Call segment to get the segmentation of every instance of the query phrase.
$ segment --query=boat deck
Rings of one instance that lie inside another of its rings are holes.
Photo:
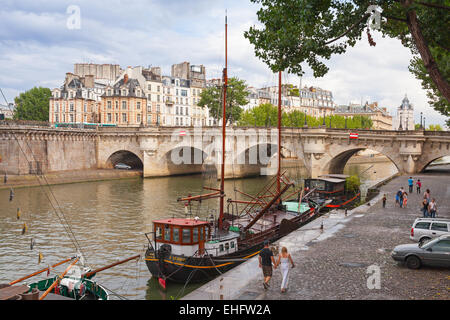
[[[281,210],[277,210],[265,214],[248,230],[252,232],[257,233],[272,228],[280,224],[283,219],[287,219],[289,220],[298,215],[293,212],[286,212]],[[247,216],[241,217],[234,220],[233,223],[234,226],[244,227],[252,221],[253,217],[248,215]]]

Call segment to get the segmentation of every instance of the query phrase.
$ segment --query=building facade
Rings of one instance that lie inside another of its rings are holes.
[[[384,130],[392,130],[392,116],[388,112],[386,107],[382,108],[378,106],[378,102],[374,102],[370,104],[367,102],[363,105],[358,104],[340,105],[335,108],[334,114],[347,117],[360,116],[365,116],[371,119],[373,124],[373,129]]]
[[[101,95],[103,91],[103,85],[97,87],[93,76],[89,75],[81,77],[69,72],[66,76],[63,86],[52,90],[52,96],[49,101],[49,123],[69,123],[73,124],[88,123],[95,123],[99,121],[98,114],[98,108],[101,101]]]
[[[123,79],[119,80],[114,86],[108,86],[103,94],[99,113],[100,115],[99,123],[106,124],[111,124],[119,126],[129,126],[134,127],[147,125],[147,99],[144,91],[137,79],[129,79],[127,74],[125,74]]]

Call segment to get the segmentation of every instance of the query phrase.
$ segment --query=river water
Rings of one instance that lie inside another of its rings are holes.
[[[138,178],[118,180],[78,183],[51,186],[51,194],[48,187],[15,188],[13,201],[9,201],[9,189],[0,190],[0,283],[6,283],[75,255],[77,251],[68,233],[73,232],[88,265],[92,268],[98,268],[137,254],[144,254],[147,242],[144,233],[151,231],[153,219],[174,215],[184,216],[184,205],[175,200],[182,196],[200,194],[204,186],[217,187],[217,180],[210,173],[196,175],[146,179]],[[140,260],[126,263],[98,273],[94,279],[110,291],[111,299],[178,299],[201,285],[180,285],[171,283],[166,291],[162,291],[159,287],[157,279],[152,279],[144,261]],[[395,167],[390,161],[370,164],[347,165],[344,174],[359,174],[363,184],[363,188],[397,172]],[[261,176],[252,178],[225,180],[225,191],[228,197],[235,197],[234,189],[243,190],[247,193],[254,194],[268,181],[269,177]],[[205,217],[218,208],[217,200],[206,200],[200,207],[196,204],[191,207],[193,215]],[[291,168],[287,172],[290,179],[302,183],[303,170]],[[53,194],[60,209],[58,216],[47,198]],[[67,265],[55,268],[52,274],[61,273]],[[27,225],[28,231],[22,236],[23,223]],[[43,261],[38,265],[39,252],[43,254]],[[36,242],[32,251],[30,245],[32,238]],[[17,219],[17,208],[21,211],[20,220]],[[45,276],[35,276],[39,280]]]

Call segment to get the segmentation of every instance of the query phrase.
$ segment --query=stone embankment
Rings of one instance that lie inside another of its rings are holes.
[[[0,189],[10,188],[37,186],[41,184],[45,185],[47,183],[51,185],[92,181],[96,181],[120,179],[142,177],[142,171],[136,170],[125,170],[103,169],[90,169],[88,170],[70,170],[47,173],[45,175],[45,179],[41,176],[37,176],[33,174],[29,175],[7,175],[7,182],[4,184],[4,175],[0,176],[1,180]]]

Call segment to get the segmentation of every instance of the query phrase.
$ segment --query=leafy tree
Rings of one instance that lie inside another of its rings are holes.
[[[428,126],[428,130],[435,131],[443,131],[443,128],[438,124],[434,125],[432,124]]]
[[[349,192],[357,193],[361,184],[359,177],[357,175],[353,175],[347,178],[346,177],[345,185],[346,191]]]
[[[35,87],[22,93],[17,97],[15,99],[15,103],[16,107],[14,112],[13,119],[18,120],[24,120],[49,121],[49,100],[51,96],[51,92],[49,88]]]
[[[232,119],[233,122],[239,120],[241,116],[242,110],[241,106],[246,105],[248,102],[247,97],[249,93],[246,89],[247,88],[245,80],[239,80],[237,77],[228,78],[227,98],[226,115],[226,121],[228,122]],[[218,120],[222,118],[223,109],[223,87],[216,86],[208,88],[201,93],[201,98],[197,105],[203,107],[208,107],[211,115]]]
[[[274,127],[277,126],[278,116],[278,111],[277,107],[269,103],[265,103],[244,112],[243,113],[239,122],[238,125],[243,126],[270,126]],[[305,113],[298,110],[294,110],[289,112],[282,112],[282,127],[303,127],[305,123]],[[372,128],[373,124],[372,120],[368,117],[364,116],[347,117],[347,128],[350,129]],[[345,128],[345,116],[333,115],[330,117],[325,117],[325,123],[326,127],[330,127],[330,120],[332,128]],[[323,125],[323,117],[315,117],[306,115],[307,127],[318,127]]]
[[[362,32],[366,29],[370,45],[377,45],[372,39],[367,23],[370,16],[367,10],[370,5],[376,4],[382,9],[380,30],[383,36],[399,39],[403,45],[411,50],[414,57],[411,62],[409,69],[422,83],[423,88],[426,89],[430,104],[445,116],[450,116],[450,87],[448,81],[450,77],[450,55],[449,51],[450,35],[450,8],[448,0],[357,0],[250,0],[261,5],[257,13],[261,27],[251,27],[244,35],[254,45],[256,56],[263,60],[274,72],[285,71],[300,75],[305,74],[300,63],[305,62],[312,68],[315,77],[325,76],[329,69],[323,61],[330,59],[331,55],[345,53],[349,46],[354,46],[362,37]]]

